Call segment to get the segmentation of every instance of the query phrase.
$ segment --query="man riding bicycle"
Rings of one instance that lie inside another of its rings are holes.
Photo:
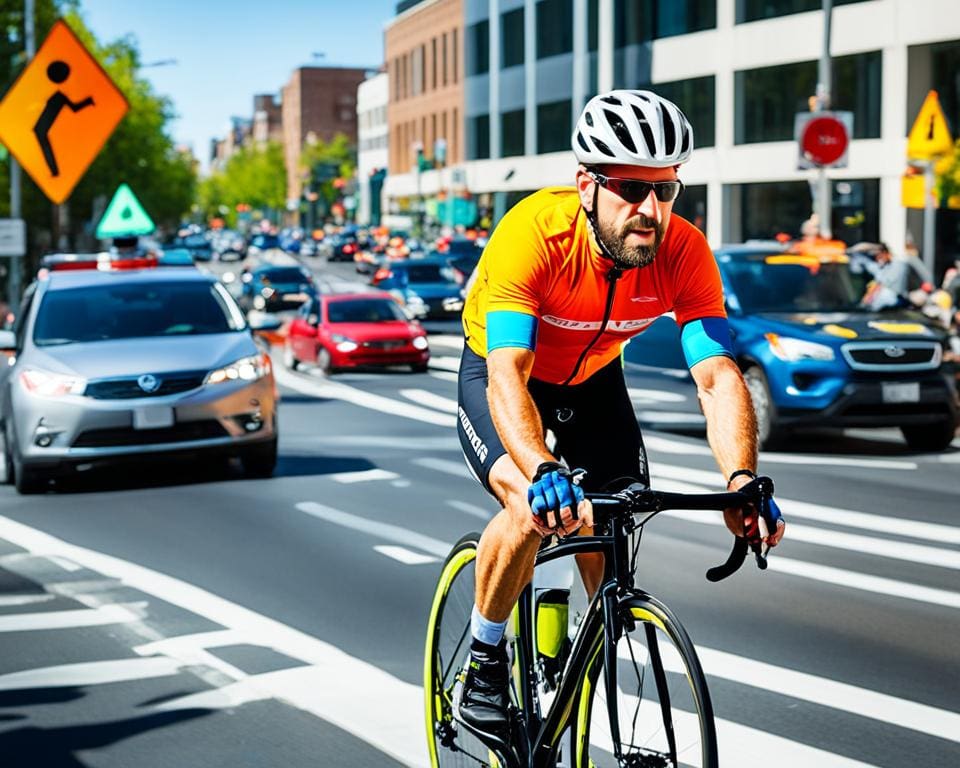
[[[458,381],[458,431],[467,461],[479,480],[504,508],[486,527],[478,547],[471,650],[454,706],[456,719],[490,741],[507,741],[509,708],[507,659],[503,634],[512,608],[533,573],[534,560],[543,536],[591,531],[591,510],[575,477],[584,469],[582,489],[599,491],[619,481],[649,481],[645,451],[625,382],[620,356],[622,345],[664,313],[673,312],[681,329],[682,346],[706,418],[708,441],[731,491],[753,482],[757,461],[757,431],[749,394],[732,354],[718,267],[701,232],[671,210],[682,188],[676,171],[694,149],[692,127],[677,106],[649,91],[616,90],[588,101],[571,137],[578,164],[575,188],[555,187],[536,192],[510,210],[496,228],[476,269],[463,314],[465,345]],[[773,547],[783,535],[782,519],[772,532],[754,511],[727,510],[724,521],[736,536],[747,534]],[[603,577],[602,554],[577,556],[585,588],[591,595]],[[547,429],[557,438],[553,453],[544,442]]]

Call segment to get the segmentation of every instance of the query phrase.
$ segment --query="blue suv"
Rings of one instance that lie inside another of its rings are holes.
[[[735,354],[751,393],[757,415],[761,444],[770,448],[794,426],[865,427],[898,427],[912,450],[941,451],[951,444],[957,427],[957,394],[952,373],[942,362],[947,332],[923,315],[912,310],[894,309],[877,312],[865,310],[860,302],[870,275],[842,252],[793,254],[774,247],[732,246],[715,251],[721,272]]]

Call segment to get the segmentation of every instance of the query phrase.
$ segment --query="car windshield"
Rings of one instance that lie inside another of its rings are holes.
[[[286,267],[284,268],[275,268],[264,270],[259,273],[261,279],[265,279],[273,283],[302,283],[310,281],[310,276],[298,267]]]
[[[333,301],[329,303],[327,311],[329,322],[334,323],[350,323],[403,321],[407,319],[395,301],[388,299],[357,299],[351,300]]]
[[[80,342],[92,342],[119,339],[227,333],[245,328],[242,315],[220,285],[203,282],[178,282],[113,284],[50,291],[45,296],[38,310],[33,337],[36,346],[49,346]]]
[[[407,279],[409,283],[436,283],[453,282],[453,276],[448,268],[444,268],[441,264],[410,264],[406,266]]]
[[[721,259],[721,266],[734,292],[742,310],[748,313],[765,312],[823,312],[854,311],[861,309],[860,300],[863,294],[863,277],[852,273],[846,261],[824,262],[814,259],[781,255],[774,255],[759,259]]]

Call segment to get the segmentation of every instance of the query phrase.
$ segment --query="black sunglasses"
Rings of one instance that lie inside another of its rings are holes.
[[[654,182],[606,176],[595,171],[587,171],[588,175],[596,182],[627,202],[633,204],[642,203],[649,195],[652,189],[655,193],[657,200],[664,203],[676,200],[683,190],[683,184],[680,180]]]

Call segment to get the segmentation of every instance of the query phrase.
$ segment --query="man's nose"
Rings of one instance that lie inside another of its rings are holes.
[[[639,205],[637,212],[649,218],[653,218],[659,223],[661,220],[661,212],[658,200],[656,196],[655,190],[651,189],[647,196]]]

